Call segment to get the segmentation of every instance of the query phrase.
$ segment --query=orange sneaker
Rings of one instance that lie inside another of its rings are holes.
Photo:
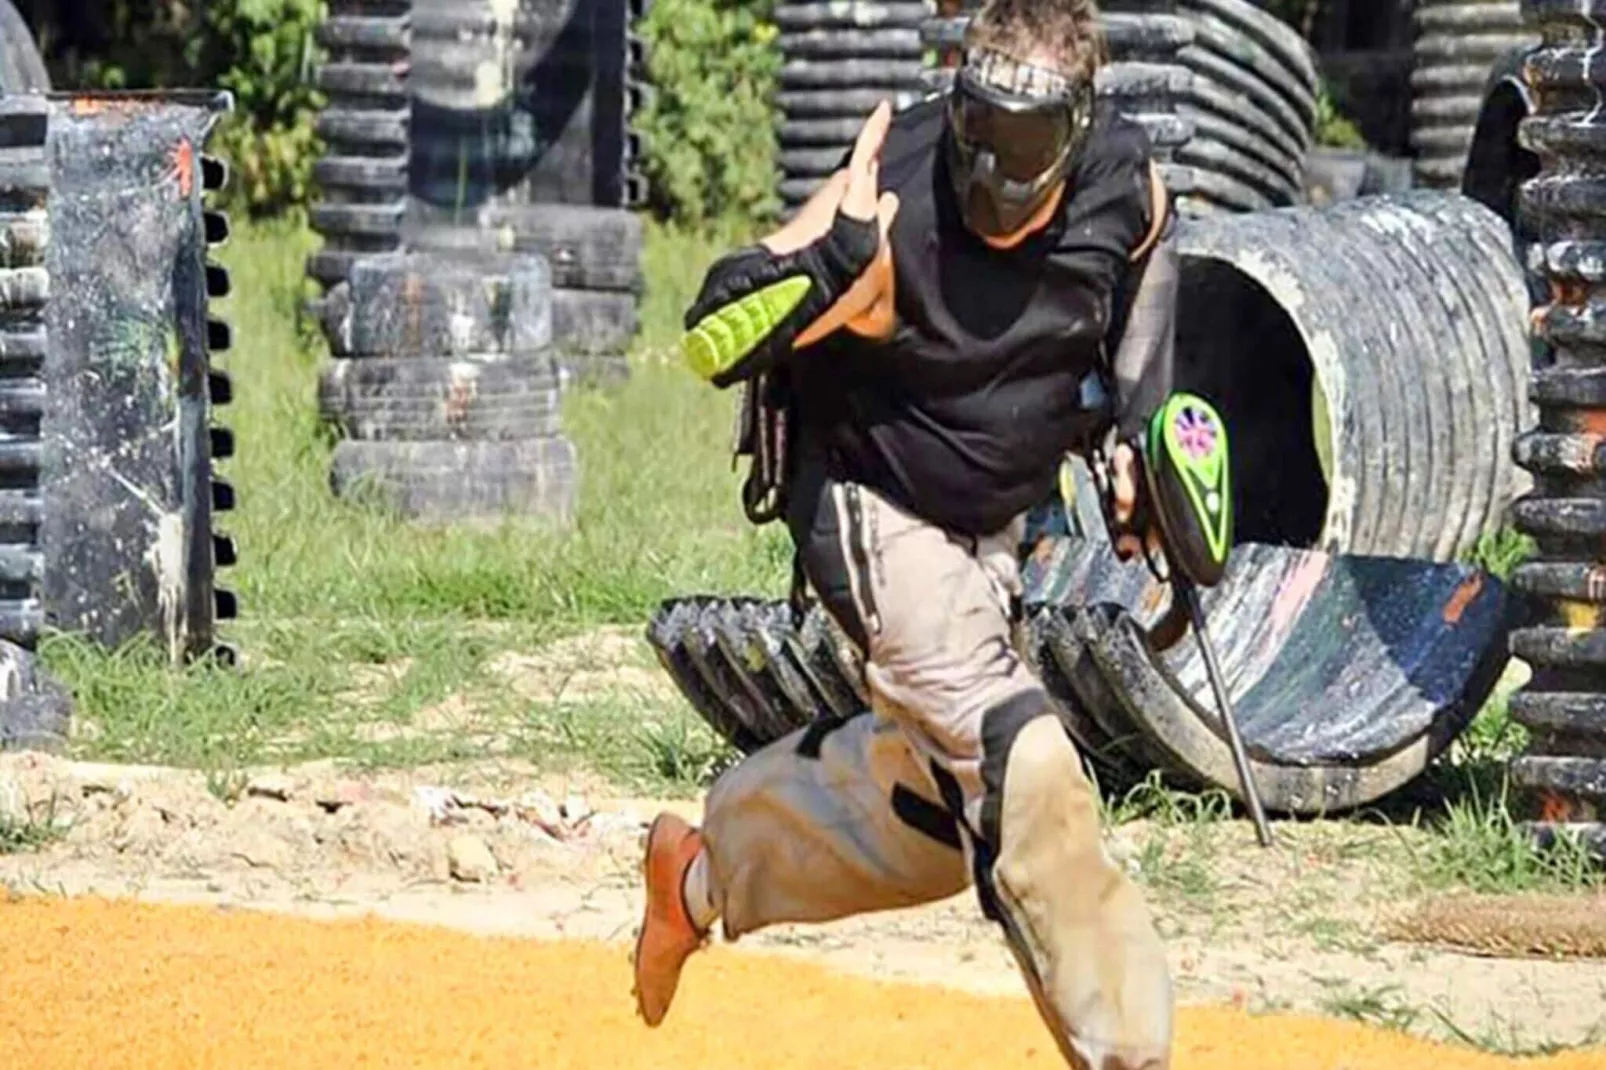
[[[703,844],[697,830],[678,816],[665,811],[656,818],[649,829],[643,865],[646,889],[645,911],[634,951],[634,991],[638,1012],[649,1026],[657,1026],[664,1018],[675,993],[684,961],[705,943],[707,934],[699,931],[690,918],[683,896],[683,879]]]

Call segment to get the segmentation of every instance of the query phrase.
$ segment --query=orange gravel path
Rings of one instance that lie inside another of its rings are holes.
[[[1028,1002],[850,978],[792,959],[716,947],[693,963],[669,1021],[653,1032],[633,1017],[625,946],[478,937],[444,929],[373,921],[322,922],[254,912],[83,899],[26,899],[0,903],[0,1066],[32,1070],[390,1068],[754,1070],[1044,1068],[1061,1066]],[[1510,1070],[1606,1070],[1606,1050],[1519,1061],[1430,1044],[1344,1022],[1247,1014],[1213,1007],[1180,1012],[1175,1070]]]

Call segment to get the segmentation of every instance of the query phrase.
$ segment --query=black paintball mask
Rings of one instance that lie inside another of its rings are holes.
[[[970,230],[987,239],[1006,240],[1018,233],[1055,193],[1055,187],[1071,171],[1087,141],[1093,117],[1094,88],[1090,81],[1076,82],[1053,70],[1024,63],[992,50],[971,49],[958,69],[947,101],[946,161],[962,217]]]

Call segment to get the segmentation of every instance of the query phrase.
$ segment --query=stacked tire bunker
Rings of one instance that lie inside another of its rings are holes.
[[[1186,0],[1177,4],[1128,2],[1105,4],[1104,27],[1112,63],[1100,73],[1100,93],[1122,100],[1122,110],[1147,127],[1180,211],[1194,216],[1222,210],[1245,211],[1298,204],[1303,198],[1305,160],[1313,142],[1317,77],[1314,57],[1305,41],[1280,21],[1243,0]],[[968,15],[929,20],[923,32],[927,43],[951,54],[962,39]],[[952,75],[940,68],[927,72],[927,84],[941,89]]]
[[[1471,719],[1505,666],[1510,606],[1500,582],[1455,560],[1499,524],[1521,481],[1509,454],[1516,429],[1529,425],[1521,388],[1529,360],[1522,324],[1527,299],[1502,220],[1476,202],[1453,195],[1417,193],[1349,201],[1324,209],[1298,208],[1184,221],[1177,388],[1197,390],[1217,403],[1230,429],[1239,541],[1225,580],[1204,595],[1207,618],[1267,808],[1296,814],[1341,810],[1372,801],[1416,777]],[[1034,518],[1024,556],[1029,654],[1041,670],[1066,725],[1106,780],[1118,784],[1157,768],[1176,784],[1237,790],[1235,768],[1191,636],[1161,655],[1149,650],[1137,631],[1165,610],[1167,596],[1139,563],[1121,564],[1112,555],[1085,478],[1068,510],[1048,503]],[[820,716],[855,716],[867,702],[854,650],[817,608],[796,628],[780,600],[698,596],[664,602],[647,631],[662,664],[699,713],[732,744],[747,751]]]
[[[358,262],[347,283],[331,292],[324,305],[324,329],[335,359],[320,378],[320,409],[345,432],[334,452],[330,482],[335,495],[346,498],[376,498],[405,517],[446,519],[517,514],[567,521],[572,514],[578,476],[574,446],[561,432],[558,373],[552,350],[551,274],[538,256],[502,257],[501,262],[453,263],[432,255],[407,254]]]
[[[1531,321],[1545,352],[1529,386],[1539,410],[1539,428],[1517,442],[1517,462],[1534,475],[1535,489],[1513,508],[1515,526],[1536,540],[1537,556],[1514,571],[1511,583],[1530,600],[1531,621],[1512,636],[1512,653],[1533,667],[1532,680],[1511,698],[1510,712],[1532,734],[1528,752],[1513,762],[1512,779],[1538,797],[1538,836],[1547,840],[1563,829],[1581,834],[1598,852],[1606,853],[1606,557],[1606,446],[1606,359],[1599,311],[1606,285],[1606,194],[1602,190],[1599,159],[1606,150],[1606,122],[1600,105],[1606,82],[1598,57],[1606,46],[1606,5],[1596,0],[1527,0],[1524,13],[1543,34],[1543,44],[1527,60],[1525,75],[1539,107],[1521,127],[1522,145],[1539,159],[1539,173],[1520,187],[1518,214],[1534,239],[1529,266],[1546,277],[1547,293]]]
[[[780,117],[780,194],[786,209],[797,207],[838,167],[870,112],[882,99],[889,99],[898,110],[923,96],[924,50],[920,26],[935,11],[929,0],[778,0],[773,15],[783,62],[778,77],[775,105]]]
[[[538,253],[554,265],[553,330],[567,376],[589,382],[616,380],[628,373],[624,354],[636,333],[641,289],[641,223],[630,209],[643,200],[638,143],[627,123],[641,93],[642,42],[629,30],[635,7],[626,0],[523,0],[517,4],[483,0],[413,0],[410,179],[405,244],[409,250],[447,253],[492,250]]]
[[[232,659],[232,651],[216,643],[215,624],[236,615],[235,596],[215,586],[215,568],[235,562],[234,544],[213,531],[213,515],[233,509],[233,488],[214,473],[214,462],[233,455],[232,434],[211,422],[215,407],[229,401],[228,380],[212,371],[212,356],[229,348],[229,328],[209,315],[209,299],[229,292],[229,276],[207,254],[228,237],[227,218],[205,208],[205,197],[227,179],[223,165],[202,152],[215,125],[233,103],[225,93],[179,92],[57,95],[49,99],[48,305],[44,317],[43,404],[13,394],[13,412],[37,406],[41,441],[37,449],[40,514],[25,506],[8,521],[36,518],[40,551],[35,573],[46,624],[114,648],[138,636],[156,636],[174,661],[209,655]]]
[[[327,104],[317,122],[317,132],[328,148],[313,170],[322,197],[310,211],[311,226],[323,237],[323,247],[308,258],[307,273],[326,291],[347,277],[355,258],[399,251],[407,185],[409,113],[407,94],[410,0],[330,0],[328,16],[318,29],[317,41],[328,57],[314,74],[315,85],[326,95]]]
[[[1416,0],[1413,12],[1414,31],[1410,144],[1414,158],[1414,183],[1419,187],[1454,189],[1459,187],[1491,69],[1512,51],[1533,44],[1537,36],[1524,28],[1518,0]]]

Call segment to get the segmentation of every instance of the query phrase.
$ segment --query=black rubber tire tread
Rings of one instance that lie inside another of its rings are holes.
[[[1264,197],[1273,206],[1280,207],[1292,205],[1299,200],[1301,189],[1298,183],[1290,183],[1259,162],[1230,146],[1212,139],[1196,137],[1175,152],[1177,162],[1195,166],[1235,180]]]
[[[918,31],[913,29],[822,29],[790,33],[782,31],[775,43],[784,57],[814,60],[861,58],[921,59],[925,50]]]
[[[1314,126],[1303,119],[1259,73],[1240,66],[1228,59],[1195,45],[1183,49],[1179,54],[1179,61],[1193,71],[1201,80],[1213,82],[1229,93],[1240,97],[1242,101],[1238,110],[1242,115],[1243,104],[1247,104],[1264,116],[1291,138],[1299,152],[1307,151],[1314,140]]]
[[[1489,67],[1480,63],[1459,62],[1452,64],[1423,64],[1413,67],[1409,77],[1409,84],[1413,95],[1455,95],[1481,93],[1486,85],[1489,73]]]
[[[534,356],[495,361],[469,361],[427,358],[365,358],[333,360],[320,375],[318,393],[320,411],[340,426],[347,437],[371,441],[506,441],[551,436],[562,431],[558,373],[551,356]]]
[[[1289,105],[1304,124],[1314,126],[1316,111],[1316,83],[1302,80],[1296,72],[1282,65],[1252,38],[1237,32],[1206,16],[1197,20],[1195,46],[1214,53],[1231,62],[1254,72]]]
[[[1417,0],[1412,16],[1413,27],[1418,35],[1447,34],[1463,34],[1493,31],[1519,34],[1526,31],[1519,5],[1513,2],[1479,3],[1434,3]]]
[[[493,207],[487,213],[487,225],[511,232],[513,252],[539,254],[548,261],[554,286],[563,289],[615,291],[638,293],[642,290],[643,221],[639,215],[623,209],[586,205],[549,203]]]
[[[1197,13],[1213,17],[1255,40],[1275,57],[1304,84],[1317,85],[1320,79],[1319,65],[1315,51],[1293,27],[1256,5],[1240,0],[1178,0],[1178,10],[1185,16]]]
[[[521,514],[555,518],[572,517],[579,477],[578,453],[569,438],[556,436],[512,442],[375,442],[344,440],[335,445],[330,474],[331,490],[342,499],[373,494],[405,516],[452,520],[471,515]]]
[[[377,101],[404,100],[407,94],[406,69],[398,64],[336,62],[319,66],[314,73],[314,86],[328,95],[363,96]]]
[[[865,88],[905,89],[917,86],[923,66],[919,60],[899,61],[882,61],[861,59],[835,61],[790,60],[783,64],[776,81],[781,89],[802,88],[860,89]]]
[[[1177,109],[1180,114],[1191,116],[1196,110],[1210,112],[1222,120],[1240,125],[1258,134],[1290,159],[1303,159],[1311,146],[1301,144],[1291,133],[1265,113],[1257,109],[1244,107],[1235,93],[1205,78],[1196,78],[1183,94]]]
[[[620,353],[629,348],[639,326],[638,302],[634,294],[594,290],[560,288],[552,291],[554,345],[561,350],[590,354]]]
[[[0,93],[11,94],[52,91],[52,85],[47,67],[40,52],[37,42],[27,24],[10,0],[0,0]]]
[[[409,113],[404,110],[385,111],[330,108],[321,112],[315,123],[315,130],[319,137],[334,146],[355,147],[368,147],[393,151],[407,149],[410,123]]]
[[[1194,124],[1194,137],[1214,141],[1231,148],[1269,169],[1290,187],[1299,188],[1303,185],[1304,163],[1287,156],[1262,135],[1242,125],[1225,120],[1213,112],[1200,109],[1189,109],[1185,116]]]
[[[315,181],[324,189],[339,188],[386,193],[399,197],[405,196],[407,185],[407,160],[405,156],[380,157],[327,155],[314,163],[313,173]]]
[[[1417,69],[1443,66],[1478,65],[1489,66],[1509,52],[1536,44],[1540,38],[1537,33],[1512,33],[1466,34],[1432,34],[1418,38],[1413,46]]]
[[[775,93],[775,105],[778,111],[789,120],[836,118],[855,118],[861,125],[883,100],[890,100],[895,111],[900,111],[924,98],[925,90],[905,88],[896,90],[858,89],[812,90],[804,89],[782,90]]]
[[[1483,101],[1479,94],[1434,94],[1416,97],[1412,102],[1410,112],[1413,126],[1426,127],[1462,126],[1471,127],[1475,126]]]
[[[1473,131],[1471,124],[1461,126],[1448,126],[1418,127],[1412,130],[1410,137],[1411,144],[1419,159],[1447,159],[1464,155],[1470,147]]]
[[[327,246],[309,255],[306,264],[305,274],[327,287],[332,287],[348,278],[353,267],[358,260],[371,256],[391,255],[401,248],[398,240],[391,249],[366,250]]]
[[[309,217],[312,228],[323,234],[346,234],[370,237],[399,237],[405,206],[400,200],[388,203],[337,203],[323,202],[313,205],[309,210]]]
[[[1213,170],[1207,165],[1202,165],[1180,158],[1184,152],[1179,152],[1179,162],[1191,167],[1194,173],[1194,187],[1189,192],[1190,196],[1233,211],[1244,212],[1262,211],[1276,207],[1271,200],[1245,183],[1219,171]]]
[[[751,753],[764,745],[730,715],[728,708],[699,669],[686,649],[685,630],[700,614],[699,600],[683,598],[662,602],[647,626],[647,639],[661,665],[694,710],[724,741],[742,753]]]
[[[790,120],[782,123],[779,132],[779,145],[784,150],[793,148],[814,149],[825,147],[845,150],[853,144],[864,124],[863,117],[839,117],[822,119]]]
[[[1196,75],[1179,64],[1134,61],[1109,64],[1098,71],[1095,77],[1097,95],[1123,102],[1135,101],[1143,111],[1174,111],[1176,102],[1192,83]]]
[[[785,177],[824,177],[834,173],[843,163],[844,148],[798,148],[794,149],[783,149],[778,155],[778,163]]]
[[[334,15],[322,21],[315,32],[315,39],[319,45],[331,51],[344,54],[365,53],[403,55],[408,51],[410,38],[409,19],[385,16],[349,15]]]
[[[832,0],[828,2],[787,2],[783,0],[775,6],[772,21],[783,32],[829,28],[868,28],[917,26],[932,13],[932,6],[926,3],[903,0]]]
[[[1190,166],[1169,162],[1160,162],[1158,166],[1162,179],[1169,191],[1174,195],[1181,196],[1190,194],[1198,183],[1195,169]]]

